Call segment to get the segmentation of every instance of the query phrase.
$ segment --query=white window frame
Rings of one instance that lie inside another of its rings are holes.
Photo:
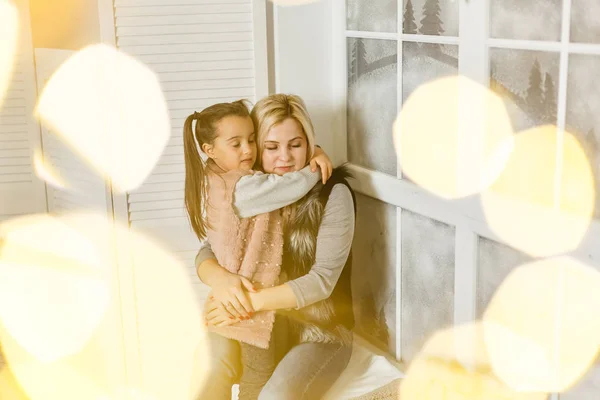
[[[600,44],[569,43],[570,29],[571,0],[563,0],[561,38],[559,42],[499,39],[489,38],[489,0],[459,0],[459,37],[403,34],[402,30],[404,1],[398,0],[398,21],[396,33],[387,33],[346,30],[346,2],[342,0],[334,0],[333,40],[334,62],[332,74],[335,99],[342,103],[344,111],[336,139],[340,160],[347,161],[347,148],[346,110],[347,102],[347,38],[396,40],[398,47],[397,73],[398,111],[402,106],[402,46],[404,42],[433,43],[459,45],[459,73],[489,87],[489,48],[500,48],[560,52],[560,76],[558,90],[558,147],[562,144],[565,126],[569,54],[600,55]],[[399,165],[396,177],[350,164],[357,178],[354,183],[357,191],[397,207],[396,258],[396,358],[399,362],[402,357],[402,262],[402,210],[405,209],[455,227],[455,245],[454,324],[460,324],[475,320],[477,311],[478,238],[482,237],[507,244],[490,229],[483,214],[477,204],[467,200],[450,203],[432,195],[420,187],[401,178],[401,169]],[[600,260],[600,224],[596,219],[590,228],[589,237],[573,254],[589,259]],[[561,166],[561,160],[557,160],[557,171]]]

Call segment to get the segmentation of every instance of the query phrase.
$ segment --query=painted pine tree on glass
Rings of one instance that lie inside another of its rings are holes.
[[[418,28],[415,21],[414,12],[414,8],[411,0],[407,0],[403,18],[403,29],[404,33],[409,34],[417,34]]]
[[[543,123],[556,124],[557,112],[557,106],[555,98],[555,86],[551,75],[546,71],[544,82],[543,104],[544,116]]]
[[[349,76],[349,82],[353,83],[357,81],[361,75],[365,73],[367,69],[366,53],[365,42],[361,39],[355,39],[351,41],[350,61],[349,59],[350,67]]]
[[[443,23],[440,17],[440,13],[441,11],[440,7],[439,0],[427,0],[423,6],[423,16],[420,22],[421,26],[419,33],[425,35],[442,35],[444,32]]]
[[[543,114],[543,101],[542,78],[540,65],[537,59],[535,59],[530,72],[529,81],[529,87],[527,91],[526,98],[527,105],[531,112],[530,115],[537,121]]]

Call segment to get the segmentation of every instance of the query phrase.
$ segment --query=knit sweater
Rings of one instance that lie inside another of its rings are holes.
[[[207,238],[220,265],[230,272],[243,276],[251,280],[257,288],[270,287],[278,283],[282,260],[283,236],[281,211],[277,210],[269,213],[260,214],[252,218],[238,218],[233,207],[233,195],[236,183],[249,172],[237,170],[224,172],[210,159],[207,164],[208,190],[208,203],[206,209],[208,225]],[[268,348],[275,315],[274,311],[262,311],[254,314],[251,318],[226,327],[209,327],[209,330],[225,337],[263,348]]]

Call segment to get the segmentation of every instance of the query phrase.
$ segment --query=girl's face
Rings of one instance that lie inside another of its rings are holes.
[[[303,131],[301,125],[294,119],[288,118],[282,122],[272,127],[268,132],[264,142],[261,161],[264,172],[282,175],[289,172],[297,171],[305,167],[307,163],[308,145],[306,136]]]
[[[217,165],[225,171],[229,171],[238,169],[243,170],[251,170],[256,160],[257,150],[255,140],[254,126],[250,117],[229,116],[222,119],[217,123],[216,127],[218,135],[212,145],[204,144],[202,150],[206,153],[208,157],[214,160]]]

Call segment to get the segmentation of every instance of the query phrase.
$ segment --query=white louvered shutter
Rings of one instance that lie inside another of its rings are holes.
[[[33,156],[35,151],[40,151],[40,133],[39,126],[33,116],[36,100],[36,92],[32,42],[30,29],[29,2],[25,0],[17,0],[13,2],[18,7],[20,22],[20,30],[17,60],[6,98],[0,112],[0,221],[12,216],[30,213],[46,212],[46,202],[45,185],[35,174],[33,163]]]
[[[144,62],[157,73],[168,102],[172,128],[172,137],[162,157],[149,177],[141,187],[128,195],[128,213],[131,226],[151,234],[164,243],[190,267],[190,275],[194,282],[198,282],[193,265],[193,260],[198,248],[198,241],[190,228],[184,205],[184,181],[185,175],[182,131],[185,118],[194,111],[199,111],[214,103],[232,101],[244,98],[254,102],[256,89],[254,65],[253,18],[253,0],[179,0],[175,2],[168,0],[115,0],[115,16],[117,47]]]
[[[48,212],[59,215],[80,210],[103,212],[107,212],[107,186],[105,180],[65,143],[42,124],[43,159],[45,163],[56,173],[59,178],[65,182],[67,187],[63,188],[47,184]],[[76,51],[55,49],[35,49],[38,92],[41,93],[47,82],[62,63],[75,54]]]
[[[124,223],[126,219],[132,228],[155,238],[183,262],[200,304],[207,293],[207,288],[197,278],[193,262],[199,243],[189,224],[184,205],[184,185],[185,175],[183,141],[183,122],[188,115],[215,103],[233,101],[244,98],[254,102],[257,93],[262,97],[266,92],[266,38],[264,18],[264,0],[114,0],[115,39],[118,48],[142,61],[156,72],[168,103],[172,129],[170,142],[151,174],[141,187],[125,196],[115,195],[115,216]],[[122,289],[122,301],[126,326],[125,339],[130,348],[137,348],[140,352],[128,354],[129,375],[154,386],[154,381],[172,379],[182,383],[176,388],[170,388],[163,394],[168,398],[187,398],[189,385],[183,382],[191,371],[190,358],[194,351],[192,346],[177,364],[166,367],[155,359],[155,353],[145,321],[152,318],[153,310],[139,298],[135,285],[141,283],[137,278],[144,275],[145,265],[132,257],[133,291],[129,286]],[[199,334],[191,329],[185,335],[195,339]],[[127,324],[132,318],[137,322],[134,327]],[[263,37],[257,44],[254,39],[257,35]],[[142,365],[141,371],[136,369],[135,365]],[[168,379],[165,374],[177,374]],[[123,264],[129,263],[124,255]],[[264,21],[257,24],[256,19]]]

